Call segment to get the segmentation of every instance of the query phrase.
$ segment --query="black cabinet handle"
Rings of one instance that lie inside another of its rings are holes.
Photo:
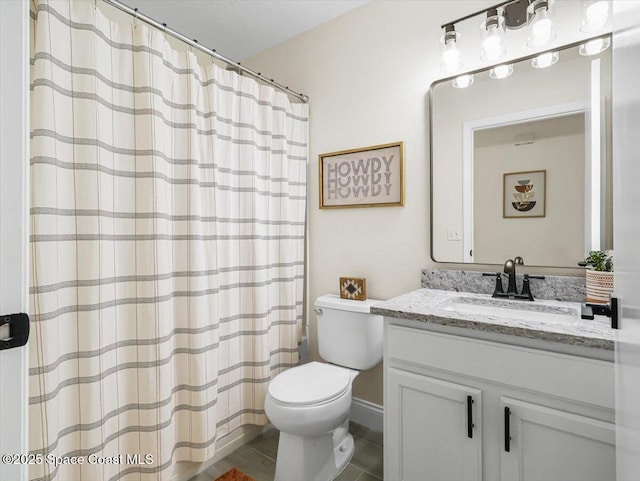
[[[510,432],[510,417],[511,411],[509,407],[504,407],[504,443],[506,452],[510,452],[510,443],[511,439]]]
[[[613,329],[617,329],[619,328],[618,317],[619,312],[618,309],[618,298],[614,297],[610,297],[611,313],[611,328]]]
[[[467,396],[467,434],[468,438],[473,438],[473,430],[474,426],[473,421],[473,413],[472,406],[474,402],[472,396]]]

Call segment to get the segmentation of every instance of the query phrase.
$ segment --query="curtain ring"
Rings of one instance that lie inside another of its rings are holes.
[[[134,8],[134,28],[137,28],[138,12],[138,7]]]
[[[167,40],[166,33],[167,25],[166,23],[162,23],[163,31],[163,35],[166,42]]]

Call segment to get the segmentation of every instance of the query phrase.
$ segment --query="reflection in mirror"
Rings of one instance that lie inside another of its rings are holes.
[[[590,249],[612,249],[611,126],[611,64],[610,49],[593,56],[581,56],[577,45],[558,52],[558,61],[554,63],[538,58],[523,59],[512,64],[513,72],[509,77],[496,78],[496,69],[475,73],[475,82],[467,88],[453,87],[451,79],[435,82],[431,88],[432,258],[439,262],[502,264],[507,259],[520,254],[530,266],[576,267]]]

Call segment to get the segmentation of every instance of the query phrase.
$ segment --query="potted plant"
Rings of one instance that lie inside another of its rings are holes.
[[[594,303],[608,303],[614,287],[613,258],[613,251],[590,251],[588,256],[582,264],[587,266],[586,277],[586,284],[587,302]]]

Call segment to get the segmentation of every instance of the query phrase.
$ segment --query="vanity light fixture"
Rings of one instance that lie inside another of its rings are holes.
[[[590,33],[598,32],[605,29],[605,27],[609,26],[611,18],[609,0],[584,0],[582,4],[583,17],[582,21],[581,32]]]
[[[548,52],[537,56],[533,58],[530,65],[534,68],[540,69],[549,67],[558,62],[559,58],[559,52]]]
[[[489,71],[489,77],[492,79],[503,79],[508,77],[513,74],[514,69],[512,64],[504,64],[496,66]]]
[[[473,74],[465,74],[457,77],[453,80],[452,85],[455,88],[460,88],[458,89],[466,88],[472,85],[474,81],[474,77]]]
[[[443,71],[450,74],[459,71],[462,67],[462,62],[460,52],[458,48],[458,43],[460,36],[458,32],[456,32],[453,24],[443,25],[444,33],[440,41],[440,47],[441,67]]]
[[[487,11],[486,20],[481,23],[481,35],[482,39],[481,56],[481,60],[495,61],[501,58],[506,54],[506,50],[504,46],[505,28],[505,21],[503,16],[498,14],[497,8],[492,8]]]
[[[499,62],[507,53],[505,38],[507,30],[517,30],[528,25],[530,33],[528,43],[531,47],[543,47],[556,38],[552,22],[551,8],[555,0],[504,0],[495,5],[442,24],[443,34],[440,38],[440,59],[441,69],[445,74],[454,75],[459,73],[463,70],[462,53],[460,46],[460,35],[456,30],[456,24],[480,16],[484,17],[480,25],[480,56],[482,60],[495,64]],[[583,0],[590,3],[596,0]],[[598,9],[591,11],[593,16]]]
[[[506,55],[505,41],[506,31],[518,29],[527,26],[528,30],[527,46],[539,49],[548,45],[556,39],[552,12],[555,0],[507,0],[490,7],[467,15],[442,25],[444,32],[440,40],[441,69],[446,73],[457,76],[451,84],[456,88],[466,88],[473,84],[473,75],[461,75],[463,65],[460,47],[460,35],[455,29],[456,24],[481,15],[486,16],[480,25],[481,34],[480,55],[481,59],[495,64],[489,75],[493,79],[503,79],[513,74],[513,66],[508,64],[495,65]],[[610,27],[611,15],[611,0],[582,0],[583,14],[581,31],[586,32],[593,32]],[[579,54],[584,55],[595,55],[607,49],[611,42],[610,37],[589,40],[579,47]],[[532,67],[538,69],[550,67],[559,61],[559,52],[546,52],[535,56],[531,61]]]
[[[587,56],[595,55],[600,53],[606,50],[610,45],[610,38],[609,37],[605,38],[597,38],[593,40],[589,41],[584,44],[580,45],[579,50],[580,55]]]
[[[549,9],[551,0],[536,0],[529,5],[527,12],[529,19],[529,36],[527,44],[531,47],[543,47],[553,41],[556,37]]]

